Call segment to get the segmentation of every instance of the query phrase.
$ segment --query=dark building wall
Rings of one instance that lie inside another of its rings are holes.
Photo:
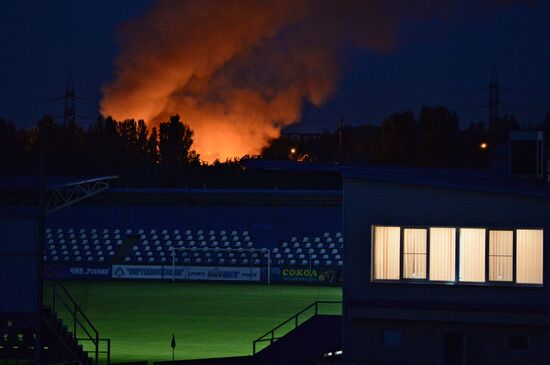
[[[361,346],[345,349],[345,355],[348,360],[347,364],[361,363],[376,364],[380,363],[389,364],[445,364],[445,335],[459,333],[463,335],[464,354],[466,363],[470,365],[497,364],[521,365],[526,364],[547,364],[547,350],[550,345],[550,332],[539,327],[500,325],[484,325],[457,323],[406,321],[376,320],[362,319],[350,323],[350,328],[361,341]],[[514,351],[509,349],[508,343],[510,335],[520,336],[528,335],[529,341],[529,347],[527,351]],[[383,330],[398,330],[401,334],[401,344],[397,346],[385,346],[383,340]],[[365,362],[360,360],[368,357],[369,361]]]
[[[32,314],[37,312],[39,301],[38,265],[41,254],[39,248],[39,221],[36,211],[27,206],[26,209],[2,207],[0,211],[0,314],[13,313],[28,313]]]
[[[413,306],[420,306],[426,302],[434,302],[470,305],[536,305],[547,306],[550,301],[550,272],[547,268],[550,261],[549,239],[550,235],[550,200],[541,198],[473,191],[369,182],[357,179],[345,179],[343,201],[345,254],[343,293],[344,299],[344,313],[343,338],[345,359],[362,359],[368,346],[362,332],[369,330],[361,320],[348,317],[350,303],[358,303],[371,301],[406,302]],[[544,287],[528,287],[462,284],[454,285],[423,283],[387,283],[371,281],[371,225],[478,227],[493,228],[541,228],[545,229],[544,244]],[[435,344],[428,337],[430,343],[423,353],[427,357]]]
[[[550,236],[550,201],[538,198],[414,186],[370,183],[356,180],[346,180],[344,194],[345,279],[344,286],[345,299],[407,300],[418,301],[454,301],[496,303],[519,303],[523,302],[545,304],[550,303],[550,290],[546,287],[527,287],[491,286],[466,284],[454,285],[432,284],[403,284],[371,282],[371,225],[478,227],[495,228],[526,228],[533,227],[545,229],[544,246],[548,248]],[[543,283],[550,284],[550,270],[544,270]],[[550,262],[550,249],[545,249],[544,267]]]

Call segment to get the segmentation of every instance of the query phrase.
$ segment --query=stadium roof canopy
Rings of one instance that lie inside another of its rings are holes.
[[[347,178],[354,178],[363,179],[375,182],[437,187],[462,190],[469,190],[539,197],[550,198],[550,184],[520,182],[491,175],[488,171],[441,168],[411,167],[380,165],[359,166],[332,164],[310,163],[287,161],[273,161],[251,160],[245,164],[249,168],[295,171],[314,171],[338,173]]]
[[[41,178],[37,175],[0,175],[0,189],[5,190],[31,190],[40,189],[42,185]],[[50,190],[68,186],[73,186],[85,183],[110,180],[116,179],[118,176],[85,177],[50,176],[47,176],[45,179],[46,190]]]
[[[86,178],[80,177],[50,176],[46,177],[44,183],[40,177],[36,175],[0,175],[0,204],[7,205],[17,205],[38,206],[40,193],[43,187],[45,191],[44,208],[47,213],[53,212],[92,196],[110,187],[110,182],[119,177],[115,176],[106,176]]]

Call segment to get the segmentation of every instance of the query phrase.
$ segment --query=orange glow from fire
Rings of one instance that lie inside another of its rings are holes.
[[[270,1],[265,0],[185,1],[161,1],[155,2],[147,13],[121,26],[118,33],[120,50],[115,62],[115,79],[102,87],[101,113],[119,120],[130,118],[145,120],[150,126],[168,120],[170,115],[179,114],[194,132],[193,149],[199,153],[202,160],[208,162],[258,153],[274,138],[279,136],[281,128],[300,121],[304,102],[319,106],[334,94],[340,77],[341,57],[351,45],[362,47],[381,52],[391,51],[396,45],[396,31],[401,23],[412,18],[446,17],[454,8],[453,1],[424,2],[367,0],[346,2],[334,1],[292,0]]]

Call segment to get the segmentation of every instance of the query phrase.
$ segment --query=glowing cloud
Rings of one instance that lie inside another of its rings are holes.
[[[396,31],[401,23],[408,20],[435,16],[445,16],[450,12],[449,1],[372,0],[354,1],[319,1],[297,0],[268,1],[258,0],[208,0],[204,1],[159,1],[143,16],[124,25],[119,32],[120,52],[115,62],[116,78],[104,86],[101,112],[116,119],[139,118],[155,125],[176,113],[194,130],[194,148],[207,162],[257,153],[273,138],[278,136],[282,127],[299,121],[304,101],[320,106],[334,93],[339,79],[340,55],[352,46],[364,47],[380,51],[390,51],[396,44]]]

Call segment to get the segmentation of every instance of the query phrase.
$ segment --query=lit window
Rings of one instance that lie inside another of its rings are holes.
[[[460,231],[460,251],[459,280],[465,282],[484,282],[485,280],[485,229],[461,228]]]
[[[513,231],[495,230],[491,230],[489,233],[489,281],[513,281]]]
[[[427,237],[427,229],[408,229],[404,229],[403,256],[403,277],[407,279],[426,279]]]
[[[437,281],[455,281],[455,252],[456,232],[456,228],[430,228],[430,244],[429,248],[430,252],[430,280]]]
[[[543,230],[532,230],[522,229],[516,231],[516,264],[517,268],[516,279],[516,283],[533,284],[543,284]]]
[[[391,227],[375,226],[374,229],[374,279],[381,280],[398,280],[400,277],[400,227]]]

